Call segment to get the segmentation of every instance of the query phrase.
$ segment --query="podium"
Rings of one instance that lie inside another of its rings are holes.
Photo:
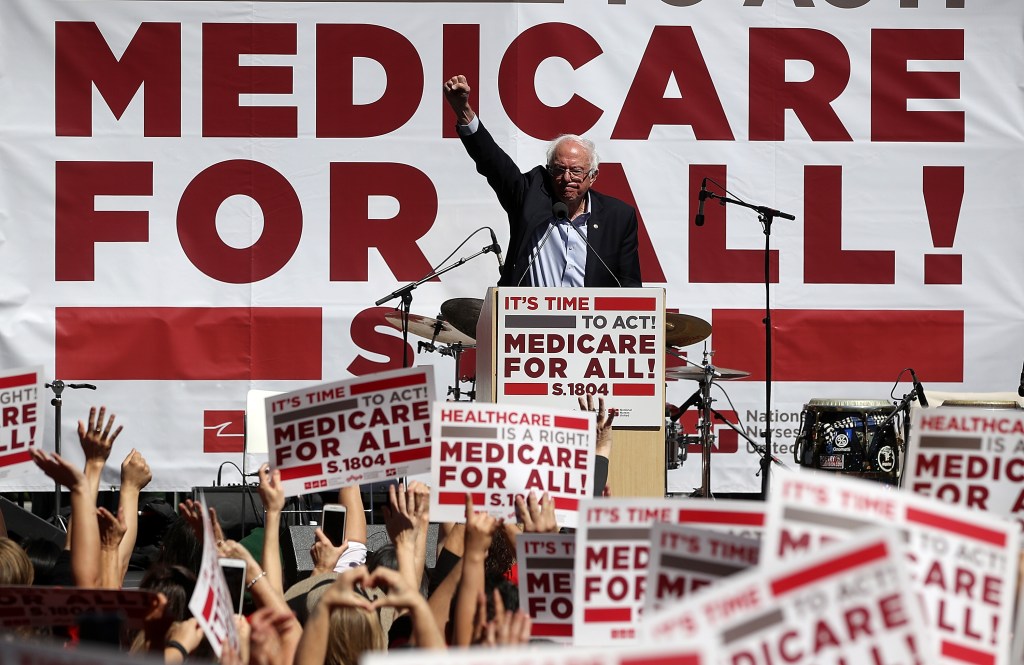
[[[486,293],[477,324],[476,401],[539,405],[578,409],[578,397],[603,397],[607,406],[617,410],[608,483],[614,496],[665,496],[665,290],[660,288],[571,288],[491,287]]]

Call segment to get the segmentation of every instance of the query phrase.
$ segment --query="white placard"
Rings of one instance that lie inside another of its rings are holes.
[[[531,637],[567,644],[573,643],[573,594],[574,582],[575,534],[549,533],[521,533],[516,538],[519,598],[520,608],[525,610],[532,619]]]
[[[932,662],[932,641],[921,615],[917,598],[906,578],[903,547],[895,535],[876,528],[854,542],[834,544],[815,554],[798,557],[780,566],[755,568],[720,582],[714,589],[644,618],[640,625],[646,641],[661,642],[696,639],[708,642],[715,651],[715,662],[724,665],[762,665],[784,663],[912,664]]]
[[[31,462],[31,448],[40,446],[43,440],[45,413],[43,368],[39,366],[0,371],[0,479],[17,473],[21,465]]]
[[[221,656],[222,646],[225,642],[238,653],[240,643],[235,621],[234,604],[222,570],[219,565],[219,560],[213,528],[203,494],[199,491],[196,500],[203,518],[204,532],[201,565],[197,575],[195,587],[188,606],[218,658]]]
[[[576,527],[579,501],[593,495],[595,422],[592,414],[540,407],[477,403],[438,403],[433,407],[433,446],[431,454],[431,518],[437,521],[465,522],[465,496],[471,494],[475,509],[509,521],[518,519],[514,500],[532,491],[539,497],[546,492],[554,502],[558,525],[566,527]]]
[[[830,474],[808,473],[775,473],[767,525],[762,551],[762,560],[775,561],[811,551],[823,543],[849,539],[860,540],[859,530],[878,525],[898,530],[907,544],[908,574],[923,603],[925,616],[939,643],[938,654],[941,663],[979,662],[1008,665],[1012,619],[1016,603],[1017,571],[1020,533],[1014,523],[976,510],[968,510],[890,488],[882,484]]]
[[[758,565],[761,544],[758,539],[657,521],[652,525],[650,539],[650,560],[648,567],[644,614],[649,614],[714,584],[719,580]]]
[[[322,384],[266,398],[267,431],[270,435],[270,468],[280,469],[284,491],[289,496],[387,479],[428,471],[431,446],[430,407],[434,397],[432,367],[427,366],[385,372],[355,379]]]
[[[622,426],[660,426],[664,419],[664,289],[567,289],[503,288],[498,292],[497,315],[497,377],[496,402],[574,407],[581,396],[601,396],[617,411],[616,424]]]

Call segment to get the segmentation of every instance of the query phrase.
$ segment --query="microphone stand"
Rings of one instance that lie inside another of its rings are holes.
[[[45,384],[45,388],[52,389],[54,396],[50,403],[55,407],[55,454],[61,455],[62,399],[62,394],[65,388],[96,390],[96,386],[91,384],[66,384],[61,380],[56,380]],[[61,486],[59,482],[55,482],[54,497],[54,524],[66,532],[67,528],[62,521],[60,516],[61,504]]]
[[[411,305],[413,297],[412,292],[420,285],[446,273],[483,254],[500,251],[497,245],[490,244],[470,256],[462,258],[449,266],[432,270],[429,274],[418,280],[405,285],[386,296],[376,301],[374,305],[379,306],[395,298],[401,298],[402,326],[403,354],[403,369],[410,366],[408,354],[408,323]]]
[[[728,196],[724,196],[708,191],[707,198],[719,200],[722,205],[733,204],[755,211],[763,226],[765,238],[764,261],[765,305],[765,317],[763,321],[765,326],[765,386],[766,395],[765,412],[764,449],[760,451],[761,491],[761,500],[767,500],[769,488],[769,472],[772,460],[775,459],[772,451],[771,416],[772,370],[772,330],[770,296],[770,240],[772,223],[776,217],[795,221],[795,216],[764,206],[753,205]]]

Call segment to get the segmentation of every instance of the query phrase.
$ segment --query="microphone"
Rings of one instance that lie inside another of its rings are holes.
[[[488,228],[492,241],[492,245],[489,249],[495,254],[499,267],[499,271],[503,270],[503,264],[501,248],[497,241],[495,233],[489,226]]]
[[[1024,398],[1024,367],[1022,367],[1021,377],[1020,384],[1018,390],[1018,395]]]
[[[705,200],[708,198],[708,193],[706,187],[707,178],[702,178],[701,187],[698,197],[699,201],[698,207],[698,211],[695,217],[695,226],[700,227],[704,225],[705,216],[704,211]]]
[[[533,253],[527,266],[519,281],[516,285],[517,287],[521,286],[527,274],[529,274],[533,266],[540,254],[542,249],[550,237],[555,226],[552,224],[548,223],[548,227]],[[567,215],[567,206],[562,203],[556,203],[553,209],[554,213],[560,204],[564,210],[563,216]]]
[[[589,242],[586,236],[569,220],[569,226],[578,234],[590,251],[600,262],[608,273],[612,276],[618,287],[622,287],[621,282],[600,255]],[[557,202],[552,206],[552,211],[556,219],[561,220],[566,220],[568,216],[568,208],[566,204],[562,202]]]
[[[927,408],[929,405],[923,388],[914,370],[910,368],[914,388],[921,406]]]

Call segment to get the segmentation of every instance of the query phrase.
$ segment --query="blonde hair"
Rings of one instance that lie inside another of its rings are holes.
[[[330,627],[325,665],[356,665],[364,652],[371,651],[384,651],[387,646],[387,641],[376,613],[354,607],[344,607],[333,610],[330,617]]]
[[[34,578],[34,569],[25,551],[11,539],[4,537],[0,537],[0,584],[9,585],[31,585]]]

